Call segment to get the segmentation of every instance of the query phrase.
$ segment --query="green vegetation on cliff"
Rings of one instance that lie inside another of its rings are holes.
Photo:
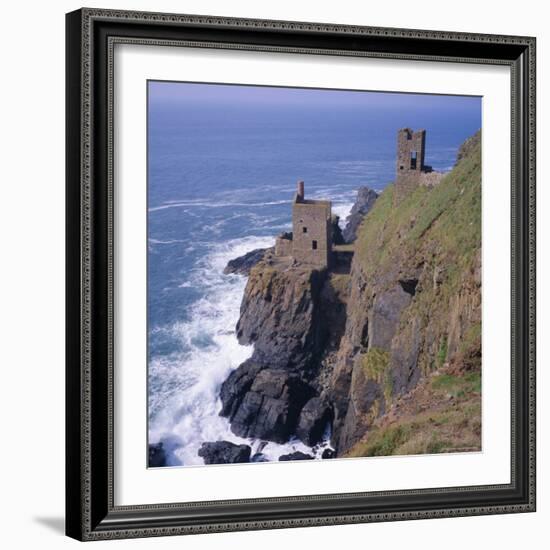
[[[456,283],[461,269],[469,265],[481,242],[481,150],[479,142],[435,188],[420,185],[396,207],[393,203],[394,184],[388,186],[379,197],[361,226],[356,245],[356,255],[365,274],[369,275],[388,270],[390,264],[403,255],[403,248],[410,256],[410,251],[431,249],[446,259],[451,271],[446,275]]]
[[[481,142],[479,132],[463,144],[456,166],[434,186],[420,184],[407,195],[394,196],[397,183],[389,186],[381,194],[358,230],[351,276],[352,280],[346,335],[348,353],[355,354],[350,395],[352,407],[348,409],[340,429],[339,449],[343,456],[375,456],[397,454],[414,454],[481,449]],[[342,381],[346,371],[343,365],[339,371]],[[353,384],[365,376],[363,385]]]
[[[479,372],[474,372],[464,375],[455,375],[444,373],[432,377],[427,381],[421,384],[405,398],[399,401],[399,407],[373,424],[366,437],[355,445],[345,456],[351,457],[401,455],[481,450],[481,377]]]
[[[390,402],[392,391],[392,381],[391,372],[389,368],[390,364],[389,360],[390,356],[389,352],[380,348],[372,347],[364,354],[360,356],[361,364],[367,378],[376,381],[382,387],[386,402]]]
[[[414,273],[419,282],[413,302],[401,319],[400,326],[404,327],[416,316],[424,327],[430,326],[434,341],[429,351],[421,358],[426,372],[443,366],[458,349],[480,344],[480,303],[481,217],[481,141],[471,138],[462,157],[453,170],[444,177],[439,184],[432,188],[420,185],[396,207],[393,203],[394,185],[390,185],[382,194],[363,223],[356,246],[356,256],[365,279],[381,286],[387,281],[392,284],[392,277]],[[463,323],[461,309],[467,309],[471,318]],[[467,304],[456,301],[466,295]],[[456,324],[462,322],[462,327],[453,326],[453,316]]]

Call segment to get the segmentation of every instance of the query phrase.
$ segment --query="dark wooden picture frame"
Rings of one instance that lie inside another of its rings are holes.
[[[535,511],[535,38],[504,36],[215,17],[84,9],[67,14],[66,56],[67,69],[66,188],[67,224],[66,259],[67,336],[66,362],[66,534],[80,540],[92,540],[254,529],[262,529]],[[297,53],[507,65],[511,70],[511,159],[512,234],[511,261],[512,274],[511,389],[511,483],[500,485],[269,498],[188,504],[180,503],[115,507],[113,493],[113,398],[113,254],[113,113],[113,47],[115,43],[165,44]]]

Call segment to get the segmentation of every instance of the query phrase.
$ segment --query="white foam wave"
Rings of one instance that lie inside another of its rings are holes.
[[[345,221],[347,217],[350,213],[354,203],[352,202],[346,202],[344,203],[332,204],[332,212],[339,216],[339,224],[342,229],[345,227]]]
[[[234,332],[239,313],[241,299],[246,280],[238,275],[223,275],[223,270],[228,261],[255,248],[273,246],[273,237],[247,237],[211,246],[211,253],[206,255],[188,281],[203,288],[204,297],[191,306],[190,320],[155,330],[167,331],[181,342],[182,352],[152,358],[149,367],[149,441],[153,443],[163,440],[172,451],[168,458],[168,465],[190,465],[204,463],[196,453],[203,441],[227,440],[237,442],[245,440],[232,435],[227,419],[218,416],[221,405],[219,398],[219,388],[230,372],[251,355],[253,347],[239,345]]]
[[[321,458],[323,450],[330,447],[330,434],[326,434],[323,442],[312,449],[295,438],[283,445],[241,438],[232,433],[227,419],[219,416],[221,405],[219,394],[220,387],[231,371],[252,355],[252,346],[240,346],[236,338],[234,328],[238,319],[241,299],[246,280],[239,275],[224,275],[223,270],[229,260],[242,255],[256,248],[265,248],[274,245],[274,238],[251,236],[214,245],[187,282],[204,288],[204,297],[191,306],[190,321],[176,323],[170,327],[156,328],[155,331],[165,331],[180,341],[184,352],[153,358],[149,366],[149,443],[161,441],[168,452],[167,465],[203,465],[203,460],[197,453],[203,442],[223,440],[251,445],[253,454],[260,451],[268,461],[276,461],[281,455],[299,451]]]
[[[170,240],[162,240],[151,238],[148,239],[148,240],[150,244],[170,244],[183,243],[188,242],[185,240],[176,239]]]
[[[232,202],[228,201],[224,202],[216,202],[206,201],[193,201],[175,202],[171,201],[158,206],[148,208],[148,212],[153,212],[172,208],[193,207],[215,208],[232,207],[260,207],[286,204],[290,204],[291,200],[283,200],[263,202],[254,203]]]

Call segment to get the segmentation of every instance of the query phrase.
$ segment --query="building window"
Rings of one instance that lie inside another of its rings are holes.
[[[304,226],[302,229],[304,234],[307,233],[307,227]]]
[[[317,242],[318,241],[314,240],[312,242],[312,249],[315,250],[317,249]]]
[[[417,163],[417,152],[412,150],[411,155],[410,168],[412,169],[416,169]]]

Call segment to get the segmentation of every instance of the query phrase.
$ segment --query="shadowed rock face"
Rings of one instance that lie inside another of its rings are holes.
[[[237,412],[246,394],[250,391],[256,376],[263,367],[249,359],[242,364],[235,370],[228,377],[221,386],[220,396],[222,403],[221,416],[228,417],[231,421]]]
[[[343,234],[339,224],[340,219],[338,215],[332,214],[331,220],[332,240],[332,245],[338,245],[343,244],[346,242],[343,236]]]
[[[239,436],[258,438],[283,443],[295,434],[300,421],[299,437],[307,441],[319,440],[327,420],[327,414],[313,401],[301,416],[302,409],[310,399],[318,395],[316,380],[319,368],[319,360],[331,338],[324,311],[325,304],[321,296],[327,273],[309,268],[292,267],[288,264],[273,265],[263,260],[251,270],[243,299],[237,330],[238,341],[243,344],[254,344],[253,356],[233,371],[222,385],[220,395],[222,403],[221,415],[229,418],[232,431]]]
[[[332,417],[332,411],[330,406],[326,399],[321,397],[312,397],[304,406],[301,411],[296,428],[296,434],[299,439],[310,446],[316,445],[321,439],[326,428]]]
[[[251,447],[247,445],[239,445],[226,441],[219,441],[215,442],[209,442],[203,443],[197,454],[204,459],[205,464],[245,463],[250,462]]]
[[[254,344],[253,361],[265,367],[278,368],[303,372],[311,366],[313,358],[318,356],[324,345],[323,340],[324,329],[320,315],[320,302],[319,297],[325,278],[325,272],[306,268],[294,268],[290,269],[274,267],[262,261],[251,270],[241,306],[241,314],[236,328],[239,344]]]
[[[394,287],[377,295],[373,303],[369,320],[370,331],[369,332],[369,346],[384,349],[389,349],[392,340],[395,334],[402,312],[411,303],[411,296],[403,290],[400,285],[395,285]]]
[[[346,219],[346,225],[342,233],[344,241],[348,244],[356,240],[358,229],[364,217],[370,210],[378,197],[378,194],[367,186],[359,188],[356,200],[349,215]]]
[[[226,412],[230,419],[232,431],[237,435],[244,437],[258,438],[281,443],[286,442],[295,431],[301,407],[313,393],[312,388],[302,381],[298,375],[279,369],[261,368],[248,362],[236,371],[237,375],[233,379],[229,377],[223,385],[221,394],[223,406],[222,413]]]

